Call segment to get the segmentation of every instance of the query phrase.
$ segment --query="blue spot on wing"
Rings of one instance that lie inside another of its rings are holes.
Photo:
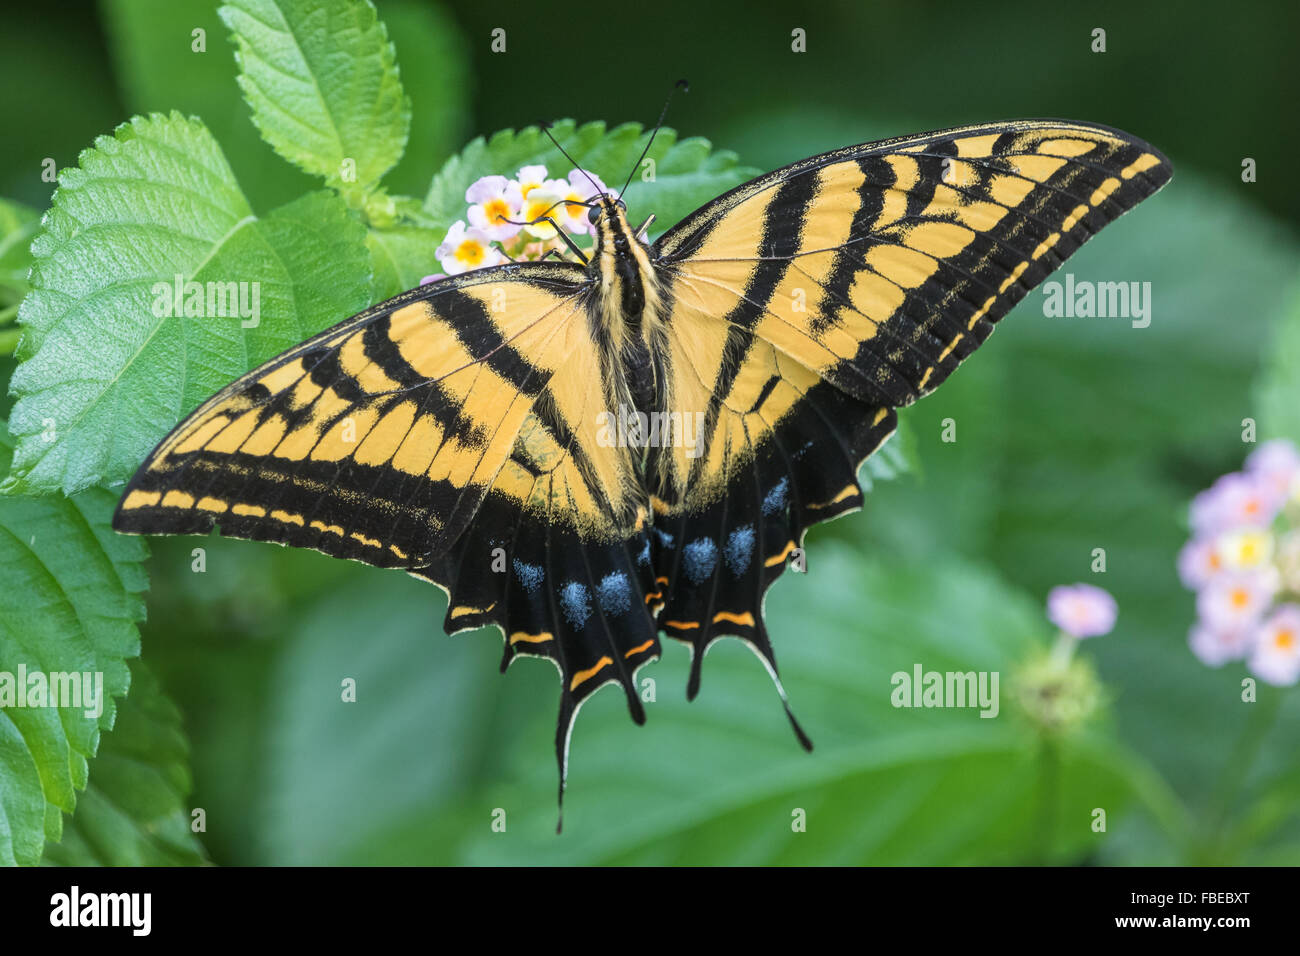
[[[544,572],[541,566],[531,564],[514,559],[512,563],[517,578],[528,594],[536,594],[544,579]]]
[[[753,525],[747,525],[732,531],[728,538],[725,551],[726,563],[733,576],[739,578],[748,568],[751,562],[755,545],[755,533]]]
[[[605,576],[600,582],[597,589],[598,600],[602,609],[606,614],[615,615],[621,614],[630,609],[632,592],[627,575],[622,572],[614,572]]]
[[[591,606],[590,593],[584,585],[574,581],[569,581],[562,586],[559,592],[561,609],[565,617],[574,628],[582,628],[591,614]]]
[[[762,504],[762,513],[766,516],[774,516],[785,508],[788,500],[788,478],[782,477],[772,489],[766,495]]]
[[[683,562],[686,575],[692,583],[699,584],[708,579],[712,574],[717,562],[717,547],[711,539],[703,537],[695,540],[686,545],[682,550]]]

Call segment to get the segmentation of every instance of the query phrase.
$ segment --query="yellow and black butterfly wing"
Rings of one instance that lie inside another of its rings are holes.
[[[775,171],[740,187],[694,213],[659,239],[653,251],[667,303],[669,406],[706,412],[699,455],[678,447],[657,453],[656,565],[668,579],[658,623],[664,632],[694,645],[693,691],[698,685],[698,664],[711,640],[728,633],[752,643],[776,676],[762,617],[763,595],[809,526],[861,506],[857,469],[895,428],[894,410],[933,390],[985,340],[1001,317],[1098,230],[1159,189],[1172,176],[1169,162],[1148,144],[1110,128],[1064,121],[1026,121],[954,129],[843,149]]]
[[[634,717],[644,719],[630,672],[658,653],[657,635],[643,596],[653,585],[641,498],[623,452],[600,445],[594,422],[609,403],[605,372],[592,334],[588,277],[577,265],[529,263],[470,272],[397,297],[318,335],[241,378],[201,406],[159,444],[127,486],[113,522],[116,530],[137,533],[207,533],[216,525],[224,535],[312,548],[383,567],[401,567],[448,590],[447,632],[495,624],[505,635],[506,662],[521,653],[555,659],[564,681],[561,738],[582,698],[612,679],[624,684]]]

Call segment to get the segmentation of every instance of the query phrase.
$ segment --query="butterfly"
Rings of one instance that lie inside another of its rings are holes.
[[[635,674],[661,653],[660,634],[687,644],[693,654],[686,695],[697,695],[705,651],[722,635],[743,639],[766,665],[800,742],[812,748],[790,711],[764,621],[764,594],[802,550],[806,529],[862,506],[857,470],[895,430],[898,410],[934,390],[989,337],[999,319],[1096,232],[1163,186],[1173,173],[1167,159],[1147,143],[1114,129],[1080,122],[1032,120],[963,127],[848,147],[787,166],[739,186],[705,205],[650,242],[628,222],[620,197],[601,192],[590,204],[594,246],[569,260],[508,263],[450,277],[377,304],[254,369],[206,401],[159,443],[126,487],[112,525],[127,533],[224,535],[297,546],[410,573],[447,591],[446,632],[494,626],[504,635],[502,671],[519,655],[550,658],[560,671],[561,695],[555,744],[563,798],[571,728],[580,705],[605,684],[619,685],[635,722],[646,720]]]

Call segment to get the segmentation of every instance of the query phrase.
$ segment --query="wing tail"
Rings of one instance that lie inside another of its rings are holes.
[[[632,719],[641,724],[646,718],[635,676],[638,669],[661,654],[651,606],[655,584],[648,535],[643,529],[625,537],[602,541],[585,540],[566,522],[519,510],[517,502],[497,493],[488,494],[471,524],[448,554],[410,573],[438,584],[450,593],[444,628],[449,633],[495,625],[503,634],[503,670],[521,656],[548,658],[555,664],[562,680],[556,743],[562,793],[567,776],[569,743],[574,719],[583,702],[608,683],[622,687]]]

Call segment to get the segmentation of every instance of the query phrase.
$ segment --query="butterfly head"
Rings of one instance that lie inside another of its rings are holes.
[[[621,198],[604,193],[592,199],[588,215],[588,219],[591,224],[599,228],[602,219],[609,216],[618,216],[625,213],[626,207]]]
[[[638,241],[626,218],[626,208],[621,198],[608,194],[604,194],[593,200],[587,217],[593,226],[597,259],[603,251],[612,252],[616,258],[623,259],[632,256],[632,248]]]

